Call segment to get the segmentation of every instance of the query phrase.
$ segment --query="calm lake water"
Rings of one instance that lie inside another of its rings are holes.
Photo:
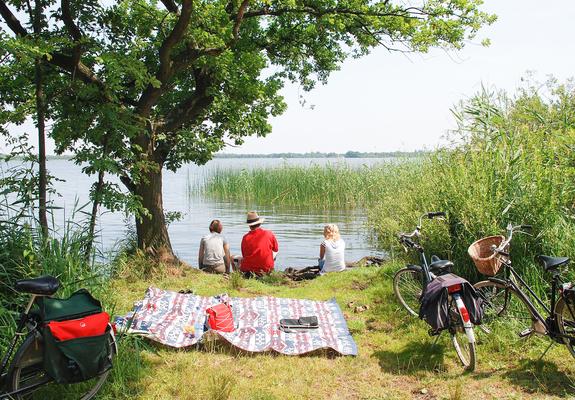
[[[278,239],[280,250],[276,262],[276,268],[282,270],[289,266],[301,267],[316,264],[324,225],[328,223],[338,223],[343,238],[346,242],[346,261],[355,261],[366,255],[382,255],[370,241],[365,225],[366,220],[363,210],[346,211],[342,209],[328,210],[310,209],[304,206],[289,207],[264,204],[223,201],[205,197],[196,190],[218,169],[249,169],[265,167],[279,167],[283,165],[318,165],[343,163],[352,166],[372,165],[390,161],[382,159],[214,159],[204,166],[186,165],[175,173],[164,172],[164,206],[167,211],[178,211],[183,213],[183,219],[172,223],[169,228],[172,245],[179,258],[193,265],[197,265],[197,255],[200,238],[205,234],[212,219],[220,219],[224,225],[223,233],[229,240],[232,254],[240,254],[241,237],[248,231],[245,221],[247,211],[253,209],[266,219],[265,228],[273,231]],[[62,226],[65,220],[70,218],[76,202],[81,205],[89,201],[88,194],[95,177],[88,177],[81,172],[81,168],[66,160],[49,160],[48,165],[49,173],[64,181],[55,182],[54,186],[59,195],[53,198],[54,205],[63,209],[55,212],[54,217],[56,225]],[[134,225],[133,218],[117,212],[113,213],[102,208],[98,223],[98,245],[104,254],[109,254],[126,235],[130,225]]]

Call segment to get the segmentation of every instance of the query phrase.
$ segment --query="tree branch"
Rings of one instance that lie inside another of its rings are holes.
[[[24,28],[20,22],[14,15],[7,6],[4,0],[0,0],[0,14],[4,19],[9,28],[18,36],[27,36],[28,34],[27,30]]]
[[[183,0],[181,13],[171,33],[166,37],[159,50],[159,68],[155,78],[160,81],[161,85],[158,89],[150,83],[144,91],[138,102],[137,112],[143,116],[148,116],[152,107],[158,100],[163,90],[162,86],[166,84],[173,73],[171,55],[174,46],[180,42],[190,22],[192,10],[192,0]]]
[[[72,15],[70,9],[70,0],[61,0],[62,19],[67,29],[74,40],[74,41],[79,42],[82,38],[82,34],[78,26],[74,23]]]
[[[61,0],[62,18],[64,24],[69,32],[75,43],[72,58],[72,62],[74,65],[72,74],[72,78],[74,81],[76,73],[78,64],[81,58],[82,52],[81,44],[80,44],[82,37],[82,33],[79,28],[75,23],[73,19],[72,14],[70,10],[70,0]]]
[[[172,12],[177,14],[179,11],[178,7],[174,0],[161,0],[164,5],[168,11]]]
[[[281,16],[290,13],[301,13],[308,14],[319,17],[331,14],[337,14],[361,16],[386,17],[398,17],[416,19],[421,19],[421,16],[428,15],[428,14],[418,9],[418,12],[414,11],[399,10],[391,12],[362,11],[343,8],[336,8],[319,9],[309,6],[305,6],[301,8],[289,8],[271,9],[267,7],[257,10],[244,13],[244,18],[249,18],[263,16]]]
[[[156,160],[161,163],[164,163],[170,151],[177,145],[177,141],[176,137],[173,133],[181,129],[184,125],[194,121],[198,117],[212,104],[214,97],[208,93],[209,88],[212,83],[212,78],[210,72],[205,68],[194,68],[194,74],[196,85],[194,92],[188,99],[183,102],[168,115],[165,124],[159,127],[162,132],[167,134],[168,139],[159,143],[155,151]]]
[[[243,20],[244,14],[246,10],[249,3],[249,0],[243,0],[238,10],[233,28],[233,34],[234,40],[238,41],[237,40],[239,36],[239,32],[240,26]]]
[[[44,60],[48,63],[59,67],[71,74],[76,74],[84,83],[95,84],[102,90],[106,87],[88,67],[79,61],[75,62],[74,58],[57,52],[52,54],[50,58],[44,56]],[[24,37],[29,35],[28,31],[24,28],[20,22],[8,8],[4,0],[0,0],[0,13],[9,27],[17,36]]]

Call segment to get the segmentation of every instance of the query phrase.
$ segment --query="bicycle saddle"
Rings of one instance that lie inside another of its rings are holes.
[[[538,255],[538,259],[546,271],[551,271],[556,269],[561,266],[566,265],[569,263],[570,259],[567,257],[553,257],[542,255]]]
[[[54,294],[58,290],[60,283],[58,279],[54,277],[50,276],[43,276],[37,278],[31,279],[19,280],[15,282],[14,288],[17,292],[49,296]]]
[[[454,266],[453,262],[452,262],[448,260],[442,260],[438,257],[434,255],[431,258],[431,263],[429,266],[430,270],[435,273],[440,273],[449,272],[452,267]]]

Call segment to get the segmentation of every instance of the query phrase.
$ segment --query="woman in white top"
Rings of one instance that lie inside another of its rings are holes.
[[[324,227],[324,235],[325,239],[320,246],[320,260],[319,265],[321,269],[320,273],[344,271],[346,267],[344,254],[345,248],[345,243],[343,239],[341,239],[338,226],[334,224],[329,224]]]
[[[215,273],[230,273],[230,258],[229,245],[227,240],[221,233],[223,229],[222,223],[218,220],[213,220],[210,224],[209,229],[210,233],[201,239],[198,257],[198,264],[200,269],[206,272]]]

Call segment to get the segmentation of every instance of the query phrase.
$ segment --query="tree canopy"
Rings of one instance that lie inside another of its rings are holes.
[[[495,17],[481,10],[482,0],[422,0],[416,1],[326,0],[128,0],[110,3],[91,0],[41,0],[45,16],[43,29],[39,34],[32,31],[27,11],[31,3],[18,0],[0,0],[0,9],[5,25],[0,25],[0,125],[23,122],[33,111],[33,60],[40,55],[46,67],[45,90],[48,101],[46,113],[52,124],[51,134],[59,152],[72,151],[77,162],[87,162],[86,173],[105,172],[120,176],[129,191],[128,201],[118,197],[118,188],[107,185],[109,195],[104,197],[104,204],[113,209],[128,205],[142,205],[140,222],[165,226],[161,198],[161,169],[175,170],[185,162],[204,163],[230,142],[240,146],[247,135],[263,136],[270,132],[269,117],[281,114],[286,108],[280,91],[285,81],[297,82],[307,91],[317,83],[326,83],[331,72],[338,69],[346,58],[366,55],[373,47],[382,46],[392,51],[425,52],[434,47],[458,49],[475,36],[481,27],[494,21]],[[138,226],[140,245],[170,245],[165,231]]]

